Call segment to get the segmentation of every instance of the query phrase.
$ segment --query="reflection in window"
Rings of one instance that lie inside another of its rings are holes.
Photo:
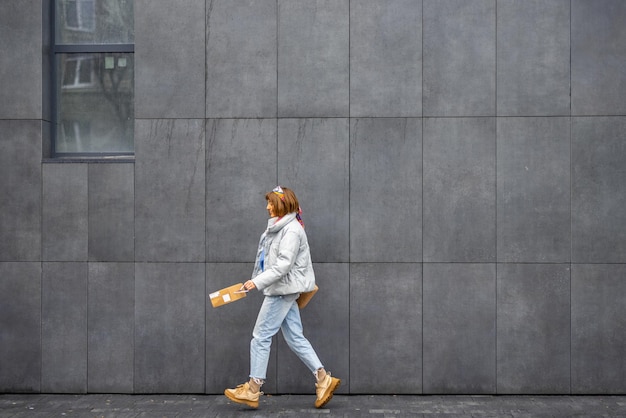
[[[93,57],[89,56],[79,56],[75,58],[68,58],[65,62],[63,70],[63,88],[73,88],[88,87],[93,85]]]
[[[95,15],[94,0],[66,0],[64,4],[65,8],[65,24],[68,29],[93,32],[95,27]]]
[[[73,148],[80,153],[88,150],[88,143],[91,136],[91,127],[89,121],[72,121],[64,120],[61,125],[62,129],[61,141],[60,146],[65,149]]]
[[[55,0],[56,23],[55,34],[55,44],[79,44],[83,45],[90,44],[134,44],[134,0]]]
[[[54,30],[54,42],[52,50],[54,91],[52,95],[55,127],[52,144],[52,155],[57,157],[78,156],[132,155],[134,151],[134,0],[55,0],[51,2]]]
[[[134,149],[133,140],[134,118],[134,55],[129,53],[98,53],[89,55],[81,54],[58,54],[57,65],[59,77],[58,83],[62,88],[58,90],[58,116],[56,148],[57,153],[132,153]]]

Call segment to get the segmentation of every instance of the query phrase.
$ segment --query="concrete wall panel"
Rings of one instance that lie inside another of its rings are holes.
[[[588,265],[572,265],[572,341],[571,346],[572,394],[622,394],[626,392],[626,335],[623,331],[626,326],[626,265],[590,264]]]
[[[468,394],[495,393],[496,383],[496,273],[495,264],[435,264],[425,263],[423,267],[423,389],[424,393]]]
[[[349,113],[349,0],[278,0],[278,117],[347,117]]]
[[[603,118],[574,118],[572,122],[572,261],[578,263],[626,263],[626,189],[624,185],[626,181],[626,117],[605,117]]]
[[[206,116],[210,118],[229,117],[277,117],[277,0],[248,0],[242,1],[218,0],[207,2],[206,36],[207,44]]]
[[[88,255],[88,168],[86,164],[78,163],[74,164],[44,164],[42,169],[43,175],[42,255],[44,261],[87,261]]]
[[[297,195],[303,211],[302,217],[305,224],[313,261],[334,262],[349,262],[349,120],[341,118],[330,119],[279,119],[278,126],[278,174],[279,183],[293,189]]]
[[[626,68],[623,64],[626,59],[626,3],[620,0],[571,0],[571,34],[571,79],[572,115],[626,115]]]
[[[135,235],[136,261],[179,261],[200,262],[205,260],[205,128],[203,120],[141,120],[136,122],[135,205]]]
[[[41,144],[38,139],[41,135],[41,121],[32,121],[0,120],[0,178],[4,180],[0,182],[0,244],[0,261],[37,261],[41,259],[41,239],[42,171],[40,154]]]
[[[570,185],[570,118],[497,118],[497,232],[498,262],[569,262],[571,246]]]
[[[205,267],[204,263],[143,263],[135,265],[135,310],[134,393],[203,393],[205,386],[205,343],[204,339],[206,306]]]
[[[422,265],[417,263],[360,263],[352,265],[350,273],[350,319],[351,323],[350,344],[351,393],[368,393],[411,394],[422,393]],[[382,378],[393,375],[393,379]]]
[[[89,164],[89,224],[88,245],[90,261],[134,261],[134,164]]]
[[[4,1],[0,3],[0,59],[0,79],[2,83],[0,90],[0,119],[42,119],[42,99],[43,59],[42,48],[43,30],[42,7],[41,0],[27,0],[25,1]]]
[[[352,262],[421,262],[421,207],[421,188],[422,154],[421,119],[401,119],[382,118],[378,119],[351,119],[350,160],[350,253]]]
[[[570,0],[533,0],[520,2],[512,0],[498,0],[497,5],[497,115],[514,116],[529,116],[570,115]]]
[[[495,261],[496,239],[495,223],[496,198],[495,194],[496,144],[496,118],[425,118],[424,123],[424,228],[424,262],[486,262]]]
[[[43,263],[41,303],[42,327],[41,326],[42,353],[41,392],[68,393],[87,393],[87,371],[88,351],[87,328],[87,284],[88,266],[86,262],[81,263],[65,262]]]
[[[570,264],[503,264],[498,266],[497,298],[497,394],[559,394],[570,393]]]
[[[276,139],[276,119],[219,119],[207,121],[206,170],[206,210],[207,218],[206,245],[208,262],[254,262],[259,238],[266,227],[268,215],[266,209],[265,193],[275,187],[277,150]]]
[[[135,14],[135,118],[203,118],[205,114],[205,58],[206,54],[205,37],[205,0],[190,0],[176,3],[164,0],[135,0]]]
[[[133,393],[134,340],[134,263],[89,263],[88,290],[88,391],[102,393]]]
[[[373,0],[353,0],[350,4],[350,113],[351,117],[418,117],[422,115],[422,53],[422,1],[406,0],[396,0],[381,2]]]
[[[496,116],[496,0],[423,0],[423,116]]]
[[[41,303],[41,264],[33,262],[0,262],[0,371],[0,392],[19,393],[38,393],[41,388],[42,352],[41,329],[42,318]]]

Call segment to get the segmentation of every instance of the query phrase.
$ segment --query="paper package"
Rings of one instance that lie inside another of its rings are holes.
[[[233,285],[212,293],[209,296],[213,307],[216,308],[233,302],[246,297],[246,291],[241,289],[243,285],[242,283],[238,283]]]

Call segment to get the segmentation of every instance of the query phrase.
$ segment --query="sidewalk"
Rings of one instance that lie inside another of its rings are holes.
[[[264,417],[277,416],[306,417],[368,417],[375,418],[426,417],[443,417],[447,418],[468,417],[626,417],[626,396],[434,396],[430,395],[412,396],[361,395],[357,396],[336,395],[324,409],[313,408],[314,395],[297,395],[263,396],[258,409],[254,410],[231,402],[223,396],[204,395],[24,395],[2,394],[0,398],[0,418],[36,417],[187,417]]]

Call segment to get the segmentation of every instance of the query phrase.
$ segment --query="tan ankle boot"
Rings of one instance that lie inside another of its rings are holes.
[[[262,392],[258,391],[254,392],[250,387],[249,381],[232,389],[225,389],[224,395],[232,401],[238,403],[247,405],[253,408],[258,408],[259,402],[259,398]]]
[[[317,398],[315,404],[315,408],[321,408],[324,406],[332,399],[334,391],[339,387],[340,383],[340,379],[332,377],[330,373],[327,372],[324,378],[323,378],[316,383],[316,392]]]

